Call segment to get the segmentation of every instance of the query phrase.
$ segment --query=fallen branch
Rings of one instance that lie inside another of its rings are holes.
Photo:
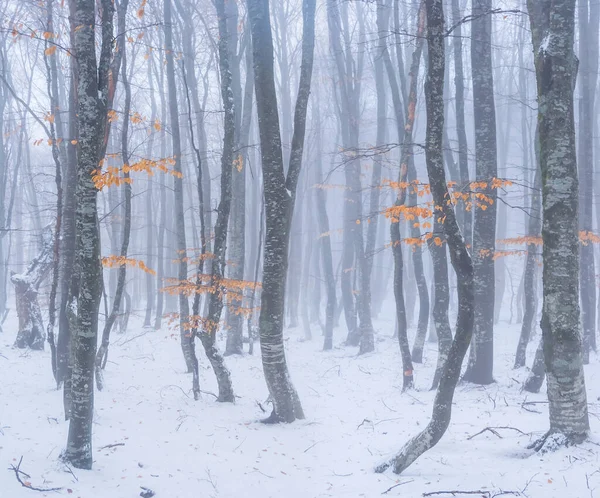
[[[29,478],[30,476],[24,472],[20,470],[20,468],[23,458],[21,455],[19,462],[16,467],[12,464],[10,470],[14,471],[16,479],[23,487],[40,492],[49,492],[58,491],[62,489],[61,487],[53,488],[40,488],[34,487],[31,483],[27,481],[23,481],[20,476],[21,474]]]
[[[313,444],[303,451],[303,453],[309,452],[308,451],[322,441],[318,441],[314,443]]]
[[[399,486],[413,482],[415,481],[413,480],[409,480],[411,481],[407,481],[400,483],[394,485],[389,488],[381,493],[382,494],[386,494],[395,488]]]
[[[200,393],[207,394],[215,397],[215,399],[218,399],[218,396],[215,394],[211,392],[207,391],[200,390]]]
[[[125,445],[125,443],[112,443],[114,444],[105,445],[107,446],[100,447],[98,451],[102,451],[101,450]]]
[[[524,432],[517,428],[512,427],[508,426],[499,426],[497,427],[487,427],[483,429],[479,432],[475,434],[468,437],[467,440],[470,440],[483,433],[487,431],[491,432],[493,434],[502,440],[502,436],[496,431],[504,429],[507,430],[512,430],[516,431],[522,435],[526,436],[530,434]]]
[[[422,496],[424,497],[448,494],[454,496],[462,494],[467,495],[479,495],[485,498],[491,498],[491,495],[489,491],[480,490],[470,491],[466,491],[452,490],[450,491],[436,491],[424,493]]]
[[[548,404],[548,401],[525,401],[521,404],[521,408],[522,408],[527,411],[532,413],[536,413],[540,414],[542,412],[528,408],[526,407],[530,405],[543,404]]]
[[[508,495],[521,496],[521,493],[518,491],[504,491],[500,490],[499,492],[492,494],[492,492],[485,490],[464,491],[454,490],[449,491],[438,491],[423,493],[422,497],[436,496],[448,494],[452,496],[461,495],[478,495],[484,498],[495,498],[504,495]]]

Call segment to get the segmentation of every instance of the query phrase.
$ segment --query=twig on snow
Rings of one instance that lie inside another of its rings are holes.
[[[387,405],[383,399],[380,399],[380,400],[384,406],[388,409],[393,412],[397,412],[398,411],[391,408]]]
[[[74,473],[70,466],[65,463],[66,471],[72,475],[76,482],[78,482],[78,478],[77,477]]]
[[[307,453],[308,451],[319,443],[323,441],[317,441],[314,443],[306,449],[302,452],[304,453]]]
[[[490,492],[485,490],[464,491],[454,490],[450,490],[448,491],[436,491],[423,493],[423,497],[433,496],[440,495],[449,495],[454,496],[462,494],[467,495],[478,495],[485,498],[491,498]]]
[[[372,425],[372,421],[368,419],[365,418],[357,427],[357,430],[363,425],[366,423],[371,423]]]
[[[410,480],[410,481],[401,482],[394,485],[389,488],[381,493],[382,494],[386,494],[395,488],[408,483],[414,482],[414,480]]]
[[[125,445],[125,443],[112,443],[114,444],[105,445],[107,446],[100,447],[98,451],[102,451],[101,450]]]
[[[28,478],[30,476],[24,472],[20,470],[20,468],[23,458],[21,455],[19,462],[16,467],[12,464],[10,470],[14,471],[16,479],[23,487],[40,492],[49,492],[58,491],[62,489],[61,487],[53,488],[40,488],[34,487],[31,483],[27,481],[23,481],[20,476],[22,474]]]
[[[499,438],[503,438],[502,437],[497,431],[502,429],[511,430],[517,431],[519,433],[526,436],[531,434],[528,434],[520,430],[520,429],[508,426],[500,426],[496,427],[487,427],[483,429],[477,433],[472,435],[467,438],[467,440],[470,440],[483,433],[487,431],[491,432],[493,434]]]

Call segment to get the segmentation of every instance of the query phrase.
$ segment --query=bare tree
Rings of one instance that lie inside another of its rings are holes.
[[[93,180],[93,172],[97,169],[103,154],[103,146],[109,98],[109,77],[112,52],[114,3],[110,0],[102,0],[101,5],[102,26],[100,60],[96,59],[95,35],[96,21],[94,0],[71,0],[74,17],[73,49],[77,63],[77,86],[78,102],[77,109],[78,133],[76,204],[76,266],[80,277],[77,292],[72,291],[70,308],[76,315],[71,328],[71,404],[69,432],[65,457],[74,467],[88,469],[92,468],[92,433],[94,377],[94,361],[96,350],[98,327],[98,318],[102,281],[100,257],[100,241],[97,214],[97,190]]]
[[[474,311],[473,265],[460,231],[448,192],[445,176],[443,156],[444,102],[443,97],[445,66],[445,35],[443,5],[442,0],[425,0],[427,17],[428,67],[425,91],[427,115],[426,160],[431,192],[435,203],[445,218],[444,231],[450,251],[451,260],[457,277],[459,308],[457,319],[456,333],[445,364],[434,402],[432,418],[424,430],[407,442],[397,455],[390,461],[376,467],[376,472],[383,472],[392,466],[395,473],[401,473],[425,452],[437,444],[445,432],[450,422],[454,391],[460,375],[461,366],[472,336]]]
[[[550,448],[557,445],[581,442],[587,435],[589,428],[580,332],[579,283],[578,186],[575,138],[573,94],[575,78],[577,73],[577,60],[573,51],[575,12],[575,0],[560,0],[550,3],[540,3],[529,0],[528,4],[535,61],[538,97],[538,117],[543,219],[542,231],[543,249],[543,302],[541,323],[549,405],[550,431],[533,445],[537,449]]]
[[[303,153],[306,117],[314,57],[315,0],[303,0],[303,33],[301,73],[294,120],[294,131],[287,177],[284,173],[273,65],[273,45],[268,0],[248,0],[248,9],[251,25],[257,109],[261,142],[266,220],[265,249],[263,271],[263,286],[259,324],[263,369],[273,404],[273,411],[267,422],[291,422],[304,417],[299,398],[289,376],[283,342],[283,324],[285,289],[290,231],[296,191]]]

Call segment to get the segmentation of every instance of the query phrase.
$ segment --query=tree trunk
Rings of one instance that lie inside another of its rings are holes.
[[[268,0],[248,0],[248,12],[251,25],[256,97],[262,157],[266,219],[266,231],[263,273],[263,285],[259,327],[263,367],[267,384],[273,403],[273,411],[267,422],[291,422],[304,417],[299,398],[291,382],[286,362],[283,340],[284,305],[290,231],[296,190],[302,159],[306,116],[313,64],[315,17],[315,0],[303,0],[303,20],[302,57],[300,81],[294,121],[294,131],[287,177],[284,172],[273,64],[273,45]]]
[[[451,260],[457,276],[459,303],[459,312],[457,318],[456,334],[449,352],[435,397],[432,417],[428,425],[419,435],[408,441],[401,450],[392,460],[377,467],[376,471],[381,473],[392,465],[394,473],[401,473],[421,455],[435,445],[441,438],[449,425],[454,391],[460,375],[461,366],[471,338],[474,318],[473,265],[461,234],[447,188],[443,158],[444,101],[443,91],[444,85],[445,48],[444,44],[445,34],[443,8],[442,0],[425,0],[427,16],[428,68],[425,90],[427,113],[426,160],[430,186],[435,206],[442,210],[440,214],[445,218],[444,231],[450,251]]]
[[[182,156],[180,135],[179,116],[175,75],[173,46],[172,11],[171,0],[164,0],[164,26],[166,66],[172,145],[173,158],[175,162],[174,169],[177,174],[182,174],[181,156]],[[181,176],[174,176],[174,211],[177,246],[178,272],[178,280],[182,282],[187,280],[187,255],[183,191],[183,182]],[[188,373],[193,372],[193,363],[190,344],[193,339],[187,329],[189,318],[189,304],[187,296],[183,292],[179,292],[179,314],[181,347]]]
[[[124,116],[121,133],[121,156],[123,163],[123,176],[124,180],[123,187],[124,204],[123,213],[123,230],[119,255],[122,259],[127,257],[130,240],[132,209],[131,205],[132,197],[132,191],[129,171],[125,167],[129,165],[129,157],[128,138],[131,104],[131,89],[127,72],[127,53],[124,49],[121,58],[121,67],[116,69],[121,71],[123,86],[125,91]],[[100,347],[97,352],[95,363],[97,388],[100,392],[103,388],[103,378],[101,370],[105,368],[108,356],[108,351],[111,330],[122,308],[122,298],[125,291],[127,264],[121,264],[118,270],[118,278],[111,311],[105,322]],[[120,37],[124,37],[126,30],[125,22],[129,0],[120,0],[117,9],[117,24]]]
[[[514,368],[520,368],[526,365],[526,353],[537,312],[537,273],[538,260],[537,256],[538,248],[537,244],[528,244],[524,276],[524,300],[525,306],[520,336],[515,358]],[[541,234],[542,223],[541,202],[541,184],[539,168],[536,168],[535,177],[533,188],[531,195],[531,206],[528,230],[528,237],[539,237]],[[539,166],[538,161],[535,165]]]
[[[240,72],[239,66],[240,62],[236,56],[237,38],[237,7],[233,7],[236,2],[227,2],[236,15],[228,15],[229,31],[233,45],[229,47],[231,62],[235,67],[232,72],[234,95],[234,102],[236,106],[236,123],[241,120],[236,133],[236,140],[237,156],[233,170],[232,188],[231,225],[229,257],[233,265],[229,268],[230,278],[240,281],[244,280],[245,266],[245,251],[246,243],[245,239],[246,221],[246,172],[248,168],[248,146],[252,117],[254,83],[253,79],[251,51],[250,47],[246,47],[246,78],[243,99],[243,108],[240,84]],[[227,338],[225,355],[238,354],[243,354],[243,317],[239,310],[242,306],[242,299],[232,298],[227,313]],[[245,37],[250,38],[249,32],[245,31]]]
[[[11,274],[11,281],[15,287],[16,309],[19,321],[19,328],[14,347],[21,348],[30,348],[36,350],[44,350],[45,334],[40,306],[37,299],[39,287],[52,265],[54,252],[54,234],[47,230],[42,234],[43,242],[40,254],[30,263],[24,274]]]
[[[219,65],[221,81],[221,93],[224,111],[224,129],[223,150],[221,160],[221,196],[217,212],[217,217],[214,233],[214,252],[210,285],[212,290],[208,298],[208,313],[206,323],[199,337],[216,376],[219,388],[219,395],[217,400],[223,402],[235,402],[230,374],[224,363],[223,357],[216,347],[216,334],[218,330],[223,307],[224,279],[226,259],[226,246],[232,194],[232,179],[234,160],[236,109],[232,86],[232,78],[230,68],[230,59],[231,53],[229,45],[232,39],[228,29],[225,0],[217,0],[215,4],[217,12],[219,28]]]
[[[480,201],[475,197],[472,202],[474,213],[473,244],[472,252],[475,276],[475,325],[473,342],[468,367],[462,380],[485,385],[493,382],[493,339],[495,292],[495,269],[493,256],[495,251],[496,211],[497,190],[492,187],[492,181],[497,175],[496,124],[491,50],[492,46],[491,31],[492,27],[491,16],[492,0],[474,0],[472,14],[471,58],[473,87],[476,171],[476,180],[486,185],[477,191],[490,199]]]
[[[432,257],[433,265],[433,271],[435,290],[433,294],[434,298],[433,309],[433,319],[438,341],[438,356],[436,369],[431,389],[436,389],[443,373],[445,364],[448,358],[452,344],[452,332],[448,316],[450,293],[448,274],[448,267],[445,241],[443,235],[443,227],[442,216],[440,212],[436,210],[434,217],[433,237],[428,241],[429,249]],[[437,237],[440,239],[439,243]]]
[[[313,112],[315,123],[316,142],[315,187],[314,192],[316,203],[317,219],[320,235],[319,245],[321,258],[322,271],[324,275],[327,298],[325,314],[325,320],[324,341],[323,350],[331,350],[333,347],[333,333],[336,303],[336,281],[334,272],[331,240],[329,218],[327,211],[327,204],[326,191],[323,187],[323,174],[322,159],[323,157],[320,107],[319,90],[317,85],[317,103],[313,108]]]
[[[100,58],[97,64],[95,41],[95,0],[71,0],[75,27],[73,49],[77,64],[78,102],[77,117],[79,134],[78,141],[76,200],[76,267],[80,277],[77,295],[73,293],[69,308],[76,315],[71,332],[71,393],[72,401],[68,439],[65,457],[75,468],[91,469],[93,460],[92,445],[92,433],[94,378],[94,361],[96,350],[98,326],[98,316],[102,284],[102,269],[100,259],[100,238],[97,214],[97,190],[92,178],[103,156],[103,139],[107,122],[107,105],[109,101],[109,79],[116,82],[117,74],[110,75],[110,61],[112,56],[114,3],[110,0],[102,0],[102,39]]]
[[[549,405],[550,431],[533,446],[537,449],[551,448],[553,443],[564,444],[581,442],[587,435],[589,428],[580,332],[579,283],[578,188],[573,102],[574,83],[577,71],[577,60],[573,51],[575,8],[575,0],[559,0],[548,5],[529,0],[528,5],[533,43],[538,95],[538,116],[543,216],[542,234],[543,246],[543,302],[541,323]]]
[[[458,147],[458,158],[460,177],[460,189],[467,192],[470,188],[468,154],[468,147],[465,120],[465,91],[462,47],[463,43],[462,28],[462,18],[459,5],[459,0],[451,0],[451,10],[452,24],[456,27],[453,33],[452,40],[454,63],[455,103],[455,107]],[[461,202],[457,209],[457,216],[461,230],[467,245],[472,245],[473,236],[473,211],[467,209],[467,202]]]

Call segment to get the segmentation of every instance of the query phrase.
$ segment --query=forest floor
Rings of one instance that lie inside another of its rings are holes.
[[[313,341],[301,342],[302,328],[286,331],[287,352],[292,377],[303,402],[307,419],[290,425],[262,425],[260,421],[267,393],[259,355],[226,358],[238,398],[235,405],[216,403],[211,393],[194,402],[191,396],[191,376],[184,373],[178,333],[165,327],[162,331],[145,330],[133,318],[127,335],[114,335],[105,376],[106,390],[96,393],[94,423],[94,467],[91,472],[69,468],[58,459],[66,440],[68,424],[63,421],[62,396],[53,385],[48,352],[25,352],[11,347],[16,332],[9,321],[0,337],[0,497],[65,496],[87,498],[132,498],[140,496],[141,486],[155,490],[156,498],[253,497],[282,497],[286,498],[403,496],[411,498],[438,491],[483,491],[475,496],[493,497],[503,492],[525,497],[600,497],[600,402],[600,363],[595,355],[585,371],[593,436],[583,445],[544,455],[535,454],[526,446],[549,427],[544,385],[539,396],[521,392],[520,386],[528,371],[511,369],[520,326],[501,324],[496,327],[496,383],[485,387],[463,384],[456,391],[452,422],[443,440],[399,477],[392,474],[375,475],[372,468],[399,449],[407,439],[418,432],[429,420],[434,394],[429,389],[436,361],[436,344],[426,343],[425,364],[415,366],[416,390],[402,394],[400,356],[391,321],[377,321],[376,353],[358,357],[356,349],[340,347],[326,353],[321,351],[322,340],[315,326]],[[216,381],[198,343],[203,391],[216,392]],[[22,479],[39,488],[61,487],[58,492],[36,492],[20,486],[11,467],[21,460]],[[335,344],[343,342],[344,329],[335,329]],[[514,427],[480,433],[486,427]],[[537,342],[535,337],[530,347],[529,365]]]

